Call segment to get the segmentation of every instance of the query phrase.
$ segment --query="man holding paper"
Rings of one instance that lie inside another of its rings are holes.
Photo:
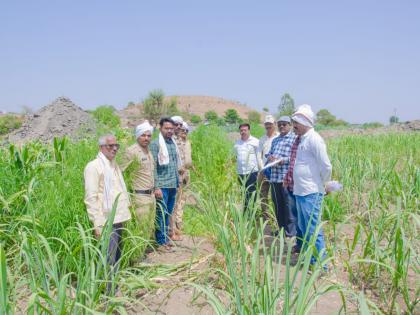
[[[294,143],[296,136],[291,130],[291,119],[287,116],[283,116],[278,119],[277,124],[280,134],[280,135],[273,140],[271,148],[267,155],[268,164],[266,166],[272,165],[270,169],[270,175],[269,180],[271,187],[271,194],[275,209],[276,218],[278,223],[279,229],[284,228],[286,237],[292,237],[296,235],[296,229],[297,219],[291,208],[291,202],[288,191],[283,185],[283,180],[288,170],[292,144]]]

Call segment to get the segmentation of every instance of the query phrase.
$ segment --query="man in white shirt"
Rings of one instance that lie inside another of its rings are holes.
[[[95,159],[88,163],[84,171],[85,187],[85,202],[89,218],[92,222],[94,226],[95,237],[99,238],[107,221],[113,219],[107,256],[108,263],[112,266],[111,270],[116,269],[121,256],[123,223],[131,219],[131,215],[129,209],[129,198],[121,171],[115,161],[115,157],[120,147],[114,135],[106,135],[99,138],[99,149],[100,151]],[[116,207],[115,216],[111,219],[112,210],[115,204]],[[112,283],[107,283],[107,292],[109,293],[112,287]]]
[[[325,143],[321,136],[313,129],[314,123],[314,115],[310,106],[305,104],[299,107],[292,117],[294,131],[297,137],[292,147],[290,161],[290,166],[283,183],[289,190],[293,190],[296,203],[299,229],[303,236],[303,246],[307,245],[317,229],[321,221],[322,211],[321,212],[325,184],[330,180],[332,168],[327,152]],[[325,243],[322,229],[319,229],[318,235],[314,236],[316,250],[311,260],[312,264],[321,261],[325,256]]]
[[[248,123],[244,123],[239,126],[239,128],[241,139],[237,141],[234,146],[237,162],[237,171],[240,184],[245,188],[245,195],[244,210],[248,210],[249,202],[255,202],[256,198],[256,186],[259,167],[258,155],[259,145],[258,139],[250,135],[250,126]]]
[[[275,124],[275,118],[271,115],[266,115],[264,122],[264,126],[266,130],[266,134],[260,138],[259,142],[259,146],[258,157],[260,161],[260,166],[266,165],[267,159],[266,155],[267,155],[271,148],[272,142],[280,133],[276,131]],[[258,182],[260,186],[260,196],[262,212],[263,217],[266,222],[270,217],[268,209],[268,198],[270,189],[270,185],[267,177],[261,172],[258,176]]]

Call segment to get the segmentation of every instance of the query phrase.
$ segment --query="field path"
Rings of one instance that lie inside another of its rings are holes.
[[[173,252],[163,253],[155,251],[148,254],[142,264],[143,265],[158,267],[161,266],[178,266],[175,271],[165,277],[151,279],[159,285],[159,289],[138,292],[138,301],[144,305],[138,305],[127,307],[128,314],[148,314],[171,315],[181,315],[185,314],[198,315],[209,315],[214,314],[211,306],[207,304],[206,298],[198,293],[191,285],[196,280],[208,272],[209,265],[216,252],[211,242],[204,238],[184,235],[182,241],[176,242],[173,248]]]

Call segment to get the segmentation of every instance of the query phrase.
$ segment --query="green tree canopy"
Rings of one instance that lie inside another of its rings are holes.
[[[120,118],[119,116],[115,114],[116,109],[112,106],[108,105],[104,105],[97,107],[92,113],[93,117],[99,122],[111,128],[116,127],[120,125]]]
[[[295,106],[294,99],[287,93],[286,93],[282,96],[281,101],[281,102],[278,108],[278,116],[290,116],[296,111]]]
[[[166,105],[164,101],[164,94],[163,90],[159,89],[158,89],[151,91],[146,99],[144,100],[143,105],[143,110],[145,118],[149,120],[151,122],[157,124],[161,116],[162,117],[166,112]]]
[[[336,120],[336,116],[332,114],[326,109],[320,109],[316,115],[317,123],[328,126],[334,125],[334,123]]]
[[[200,116],[195,114],[191,116],[191,123],[195,124],[199,124],[202,120]]]
[[[248,119],[249,123],[254,123],[259,124],[261,121],[261,114],[257,111],[253,110],[248,112]]]
[[[241,120],[239,115],[237,111],[234,109],[227,109],[225,112],[224,118],[227,123],[234,124],[240,121]]]
[[[393,115],[394,116],[391,116],[389,120],[390,124],[394,124],[399,122],[399,118],[397,116]]]
[[[217,120],[218,118],[218,114],[213,110],[209,110],[211,111],[207,111],[204,116],[208,121],[213,122]]]

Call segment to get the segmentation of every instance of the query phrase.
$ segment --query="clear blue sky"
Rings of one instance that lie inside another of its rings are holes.
[[[47,104],[58,96],[66,95],[83,108],[92,108],[102,104],[110,104],[122,109],[129,101],[141,101],[153,88],[162,88],[167,95],[212,95],[240,101],[258,109],[266,106],[273,110],[278,106],[282,94],[289,91],[297,104],[308,103],[316,110],[327,108],[338,117],[353,122],[376,121],[387,122],[395,107],[401,120],[420,119],[420,1],[357,0],[349,1],[158,1],[18,1],[0,0],[0,110],[20,111],[23,105],[38,108]]]

